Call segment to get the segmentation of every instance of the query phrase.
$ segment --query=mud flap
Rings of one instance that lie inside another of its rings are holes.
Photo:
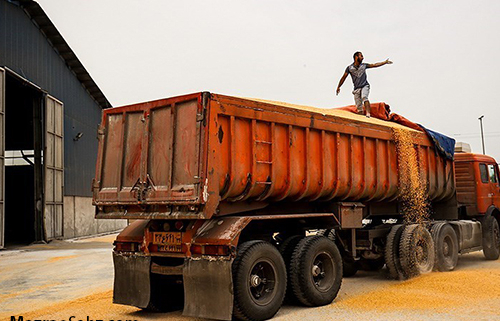
[[[211,319],[228,320],[232,320],[233,300],[232,264],[233,259],[222,259],[215,257],[215,258],[195,260],[191,259],[187,260],[183,270],[184,282],[185,303],[183,313],[184,316],[198,317]]]
[[[113,252],[113,257],[115,273],[114,282],[113,303],[135,306],[141,308],[146,308],[150,301],[150,272],[151,256],[118,254]]]

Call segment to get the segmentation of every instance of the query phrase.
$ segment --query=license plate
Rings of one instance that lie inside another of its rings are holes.
[[[154,233],[153,234],[153,244],[170,246],[173,245],[181,245],[182,243],[182,233],[180,232],[156,232]]]
[[[157,249],[158,249],[159,252],[182,252],[182,246],[180,245],[158,245]]]

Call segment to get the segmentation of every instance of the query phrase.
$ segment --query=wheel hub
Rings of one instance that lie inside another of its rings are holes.
[[[320,275],[321,273],[321,269],[318,265],[314,265],[312,269],[312,273],[314,277],[316,277]]]
[[[443,247],[443,255],[445,256],[449,256],[449,244],[446,242],[444,242]]]
[[[417,262],[421,262],[424,258],[425,257],[424,250],[422,246],[418,246],[416,249],[416,254]]]
[[[253,287],[257,287],[262,283],[262,279],[257,275],[253,274],[255,275],[251,275],[250,282],[251,286]]]
[[[267,304],[273,299],[276,293],[275,289],[276,281],[276,271],[271,261],[263,260],[254,265],[248,277],[248,287],[252,297],[252,299],[256,304],[265,306]]]

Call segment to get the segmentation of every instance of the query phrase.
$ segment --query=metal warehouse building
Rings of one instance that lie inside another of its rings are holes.
[[[58,238],[69,238],[112,231],[126,226],[126,221],[95,220],[91,189],[97,151],[97,132],[102,109],[112,107],[107,99],[39,5],[35,1],[22,0],[18,1],[0,0],[0,249],[10,244],[26,244],[36,241],[45,241]]]

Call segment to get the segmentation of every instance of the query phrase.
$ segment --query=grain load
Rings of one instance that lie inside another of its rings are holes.
[[[338,108],[321,108],[303,105],[294,104],[283,102],[278,101],[268,100],[253,98],[243,98],[246,99],[290,108],[319,113],[324,115],[328,115],[360,122],[385,126],[387,127],[394,128],[405,129],[412,132],[418,132],[415,130],[407,127],[398,123],[389,121],[382,120],[374,117],[369,118],[363,115],[360,115],[347,110],[345,110]]]

